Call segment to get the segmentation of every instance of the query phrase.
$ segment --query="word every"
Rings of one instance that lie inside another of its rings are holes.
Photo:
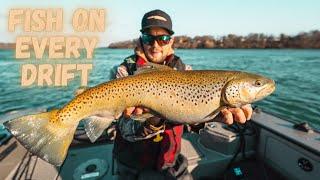
[[[17,37],[16,44],[16,58],[19,59],[31,58],[31,49],[33,50],[35,55],[36,59],[41,59],[46,49],[48,50],[49,59],[53,59],[72,58],[72,57],[77,58],[81,57],[79,52],[82,47],[86,50],[87,59],[92,59],[93,53],[98,41],[98,39],[94,37],[88,38],[90,37],[77,37],[73,36],[69,37],[58,36],[52,37],[45,37],[41,38],[24,36]]]
[[[36,81],[38,86],[46,86],[44,85],[51,86],[51,85],[58,86],[66,86],[68,85],[68,81],[74,78],[75,77],[75,73],[79,73],[80,75],[81,82],[81,86],[87,86],[87,84],[89,72],[92,68],[92,64],[42,64],[38,65],[32,64],[23,64],[21,70],[21,86],[25,86],[24,87],[33,85]]]

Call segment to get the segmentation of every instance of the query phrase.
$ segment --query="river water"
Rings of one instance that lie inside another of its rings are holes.
[[[320,89],[320,50],[298,50],[294,49],[276,50],[256,50],[224,49],[202,50],[176,50],[176,54],[187,64],[190,64],[195,69],[215,69],[238,70],[256,73],[269,77],[275,80],[277,85],[276,91],[270,96],[255,104],[265,111],[287,120],[298,122],[299,121],[307,121],[320,126],[320,97],[319,93]],[[36,86],[24,88],[20,87],[20,69],[22,64],[26,64],[27,60],[15,60],[13,50],[0,50],[0,119],[5,117],[9,112],[30,109],[49,109],[62,107],[66,103],[73,98],[73,93],[80,85],[80,78],[76,77],[67,87],[38,87]],[[127,49],[95,49],[94,60],[71,60],[68,62],[77,63],[93,63],[93,69],[90,74],[89,79],[89,86],[93,86],[109,80],[111,76],[111,69],[121,63],[123,59],[131,54],[133,50]],[[44,63],[59,63],[67,61],[59,61],[51,60],[47,62],[41,60],[31,62]]]

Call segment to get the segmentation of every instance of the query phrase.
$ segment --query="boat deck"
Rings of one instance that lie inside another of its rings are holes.
[[[61,167],[56,167],[28,153],[13,137],[0,147],[0,179],[87,179],[117,179],[116,166],[112,157],[113,143],[106,138],[102,138],[93,144],[88,141],[84,131],[78,131],[79,136],[75,138],[69,150],[68,155],[64,163]],[[253,119],[254,124],[258,131],[258,136],[246,137],[246,149],[245,153],[249,156],[255,156],[264,163],[269,166],[268,171],[269,179],[283,179],[283,177],[290,179],[317,179],[314,177],[320,177],[320,163],[319,147],[320,133],[317,132],[309,133],[302,132],[292,129],[292,123],[280,119],[265,113],[258,113]],[[225,171],[227,166],[239,144],[238,136],[233,136],[230,132],[226,135],[237,139],[230,141],[221,140],[221,135],[204,133],[198,133],[185,133],[182,142],[181,152],[188,160],[188,169],[196,179],[201,178],[212,178],[221,177]],[[299,163],[300,159],[310,163],[301,167]],[[227,129],[222,127],[218,132],[222,132]],[[275,174],[272,178],[271,174]]]

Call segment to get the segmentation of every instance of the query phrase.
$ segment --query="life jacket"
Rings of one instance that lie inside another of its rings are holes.
[[[174,166],[179,153],[181,149],[181,140],[183,132],[183,125],[170,124],[166,124],[164,132],[159,135],[163,138],[158,142],[152,138],[134,142],[127,141],[118,133],[121,133],[117,127],[117,135],[115,139],[114,146],[114,157],[121,163],[127,166],[139,171],[145,169],[151,169],[162,170]],[[136,55],[132,55],[124,59],[124,62],[120,65],[124,65],[127,69],[129,75],[133,75],[139,66],[143,66],[146,62],[144,59]],[[170,55],[165,59],[164,64],[177,70],[185,71],[185,65],[178,56]]]
[[[136,55],[132,55],[126,58],[125,58],[123,63],[120,64],[123,65],[127,68],[127,70],[129,75],[133,75],[134,73],[137,69],[137,67],[142,66],[146,63],[146,60]],[[185,69],[185,65],[179,57],[175,55],[168,55],[163,63],[163,64],[180,71],[184,71]]]

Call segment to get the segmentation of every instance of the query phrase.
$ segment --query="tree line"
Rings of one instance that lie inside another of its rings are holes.
[[[282,34],[278,35],[280,36],[267,35],[260,33],[252,33],[245,36],[241,36],[233,34],[228,34],[228,35],[216,38],[212,36],[196,36],[192,38],[187,36],[175,36],[175,40],[174,47],[181,49],[201,49],[224,48],[239,48],[248,49],[255,48],[259,49],[274,48],[301,48],[320,49],[320,31],[318,30],[308,32],[303,32],[293,36]],[[112,43],[107,47],[111,48],[135,48],[138,38],[133,40],[125,41],[120,42]]]

